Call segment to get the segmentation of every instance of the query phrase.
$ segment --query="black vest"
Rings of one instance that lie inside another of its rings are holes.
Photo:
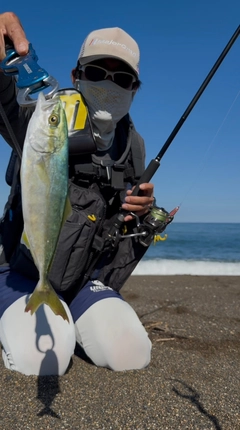
[[[143,140],[136,131],[130,118],[127,114],[117,125],[114,144],[110,152],[78,155],[70,149],[69,158],[69,196],[73,210],[71,215],[62,228],[49,275],[49,279],[55,290],[60,291],[67,302],[71,300],[89,279],[97,279],[116,290],[119,290],[130,275],[147,249],[132,238],[128,238],[121,240],[116,248],[106,247],[106,237],[114,218],[119,211],[127,190],[135,184],[142,174],[144,170],[145,149]],[[0,264],[9,263],[12,268],[33,279],[38,279],[38,271],[32,259],[30,251],[19,241],[23,230],[23,223],[21,207],[21,193],[19,177],[19,163],[15,152],[13,150],[6,173],[6,181],[11,187],[11,192],[0,225],[0,237],[2,248],[2,253],[0,257]],[[135,222],[127,222],[128,234],[135,226]],[[71,148],[71,135],[68,142]]]

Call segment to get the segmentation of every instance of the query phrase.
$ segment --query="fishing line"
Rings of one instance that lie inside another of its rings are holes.
[[[21,161],[22,155],[22,151],[20,145],[16,136],[10,123],[6,114],[3,106],[0,100],[0,115],[1,115],[4,122],[7,130],[12,141],[15,151],[16,151],[19,158]]]
[[[228,110],[221,124],[216,132],[207,149],[206,150],[202,160],[200,163],[198,169],[197,167],[198,172],[195,176],[195,180],[192,181],[181,202],[179,205],[181,208],[181,206],[187,195],[188,195],[199,179],[200,174],[206,167],[206,159],[209,152],[213,144],[222,128],[230,113],[240,94],[240,90],[239,90]]]

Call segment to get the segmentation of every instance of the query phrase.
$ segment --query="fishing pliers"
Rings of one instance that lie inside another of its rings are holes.
[[[15,50],[13,45],[9,39],[6,39],[6,56],[2,62],[0,62],[0,67],[5,75],[16,75],[16,85],[18,89],[17,101],[20,106],[34,106],[37,100],[31,97],[31,95],[39,91],[46,90],[44,93],[46,99],[50,99],[58,89],[59,85],[55,78],[49,75],[47,71],[40,67],[37,62],[38,58],[30,42],[28,53],[24,56],[20,56]]]

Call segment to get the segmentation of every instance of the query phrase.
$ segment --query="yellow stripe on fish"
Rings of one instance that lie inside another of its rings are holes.
[[[71,213],[71,205],[68,199],[68,129],[66,116],[62,102],[57,97],[51,100],[46,100],[44,94],[40,92],[35,110],[29,122],[24,143],[21,170],[22,205],[23,209],[24,229],[22,240],[30,250],[35,264],[39,272],[39,281],[25,309],[33,314],[43,302],[50,307],[54,313],[69,321],[63,305],[48,279],[49,272],[62,226]]]

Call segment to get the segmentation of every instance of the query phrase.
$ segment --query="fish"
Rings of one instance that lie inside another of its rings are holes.
[[[62,103],[58,95],[46,101],[44,94],[40,92],[37,100],[36,107],[29,121],[24,142],[20,174],[22,195],[22,205],[24,225],[21,241],[28,247],[39,273],[39,280],[25,308],[25,312],[30,311],[32,315],[42,304],[48,305],[56,315],[60,315],[65,320],[70,322],[63,305],[50,282],[48,276],[54,256],[60,232],[63,225],[72,212],[71,204],[68,197],[68,130],[66,114]]]

